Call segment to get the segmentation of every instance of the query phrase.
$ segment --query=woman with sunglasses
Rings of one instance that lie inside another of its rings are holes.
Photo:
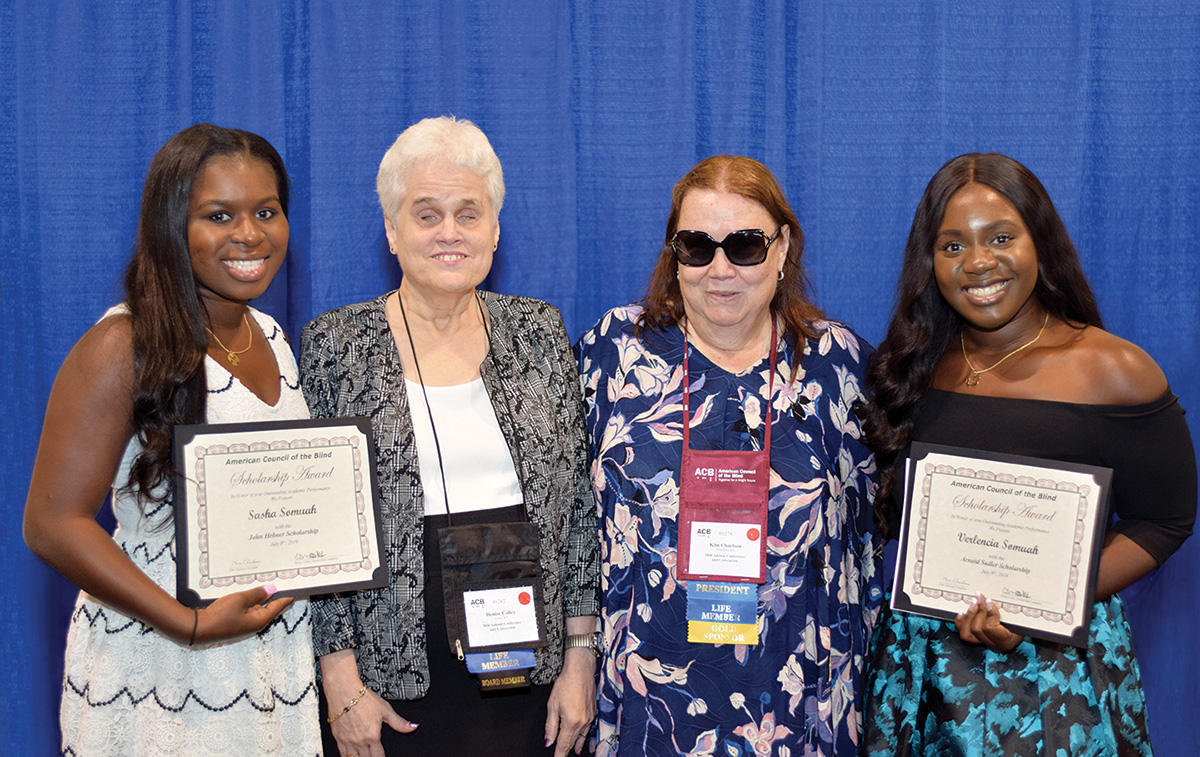
[[[598,755],[775,754],[785,744],[793,754],[857,755],[862,660],[881,593],[875,570],[871,507],[875,468],[853,412],[870,348],[843,324],[827,320],[807,296],[801,228],[773,174],[757,160],[723,154],[697,164],[676,186],[662,249],[642,303],[609,311],[577,344],[590,430],[593,484],[601,507],[603,656],[599,688]]]

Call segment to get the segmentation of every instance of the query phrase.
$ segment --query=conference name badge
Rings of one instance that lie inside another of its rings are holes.
[[[512,587],[467,591],[463,592],[464,613],[469,645],[473,648],[537,642],[540,636],[534,599],[534,588],[531,584]]]
[[[687,601],[688,641],[692,643],[758,645],[757,609],[757,585],[745,583],[734,583],[690,581],[687,590]]]
[[[762,561],[762,533],[760,528],[753,524],[709,521],[692,521],[689,553],[691,573],[751,579],[757,579],[761,573]]]

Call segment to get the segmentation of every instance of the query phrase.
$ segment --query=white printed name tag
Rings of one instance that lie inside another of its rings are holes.
[[[690,569],[692,573],[736,577],[758,577],[762,556],[761,543],[762,535],[759,528],[753,524],[704,521],[693,521],[690,545]]]
[[[466,626],[469,644],[473,648],[512,644],[537,642],[539,634],[533,585],[504,588],[470,591],[463,593]]]

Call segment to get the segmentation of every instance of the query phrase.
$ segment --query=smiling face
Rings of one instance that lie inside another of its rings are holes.
[[[245,303],[261,295],[281,266],[286,253],[289,235],[289,224],[281,206],[275,172],[266,162],[242,154],[214,156],[204,163],[193,182],[189,202],[187,233],[191,264],[201,298],[209,303],[224,302]]]
[[[387,238],[403,272],[403,286],[412,288],[425,297],[466,294],[475,289],[488,274],[499,237],[499,225],[489,199],[483,179],[468,169],[438,160],[429,160],[419,165],[406,176],[399,209],[394,218],[385,219]]]
[[[689,325],[708,335],[709,341],[736,342],[754,338],[769,322],[769,309],[788,248],[790,236],[789,229],[785,226],[777,239],[770,245],[765,262],[752,266],[733,266],[727,259],[723,249],[718,249],[711,263],[706,266],[677,266],[681,292]],[[746,229],[761,229],[768,237],[776,232],[778,225],[762,205],[735,194],[705,189],[692,189],[682,199],[676,230],[701,230],[717,240],[723,240],[730,232]]]
[[[934,249],[934,274],[942,296],[970,327],[980,331],[995,332],[1011,324],[1023,328],[1028,321],[1036,328],[1042,321],[1042,309],[1033,293],[1039,276],[1037,252],[1032,239],[1018,211],[1005,197],[989,187],[976,183],[969,183],[955,193],[947,204]]]

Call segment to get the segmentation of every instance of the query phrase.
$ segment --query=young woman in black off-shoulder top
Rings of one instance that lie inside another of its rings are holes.
[[[949,161],[931,180],[919,205],[907,244],[896,309],[886,338],[871,362],[865,428],[883,473],[878,502],[882,522],[898,518],[896,464],[912,441],[919,441],[1112,467],[1111,517],[1101,555],[1087,648],[1078,648],[1025,637],[1010,630],[995,602],[981,595],[951,622],[885,611],[874,640],[866,708],[865,753],[872,755],[938,754],[1037,755],[1150,754],[1144,698],[1128,625],[1117,593],[1142,577],[1171,555],[1191,533],[1196,507],[1196,462],[1182,410],[1157,364],[1140,348],[1106,331],[1066,230],[1043,186],[1025,166],[1000,154],[967,154]]]

